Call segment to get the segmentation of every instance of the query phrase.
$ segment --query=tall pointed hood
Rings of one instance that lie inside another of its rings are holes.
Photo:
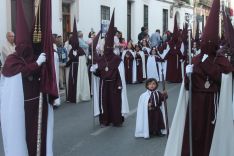
[[[199,42],[200,39],[199,34],[199,21],[197,19],[196,23],[197,23],[195,37],[195,41],[198,42]]]
[[[182,36],[182,40],[184,44],[187,44],[188,34],[188,23],[185,23],[184,27],[183,25]]]
[[[100,70],[105,70],[106,72],[112,70],[117,69],[121,61],[121,58],[119,56],[115,55],[113,51],[114,41],[114,37],[116,32],[116,28],[114,26],[114,22],[115,10],[114,8],[112,15],[108,31],[107,31],[105,39],[104,51],[104,55],[98,61],[98,66]]]
[[[93,51],[96,51],[96,49],[98,42],[101,32],[100,30],[93,40]]]
[[[17,5],[16,12],[17,10],[16,17],[16,45],[23,44],[31,45],[30,36],[30,35],[28,27],[25,16],[23,9],[22,0],[17,0],[16,3],[17,1]]]
[[[224,28],[225,38],[228,43],[230,48],[233,50],[234,48],[234,29],[231,22],[230,18],[227,16],[225,12],[223,12]]]
[[[107,32],[106,35],[105,39],[104,52],[105,55],[108,55],[113,53],[114,55],[113,50],[114,42],[114,38],[116,31],[115,26],[114,28],[114,23],[115,19],[114,18],[115,14],[115,10],[114,8],[112,15],[109,27]]]
[[[173,35],[172,39],[175,44],[177,43],[179,36],[179,30],[177,21],[177,17],[175,14],[174,19],[174,24]]]
[[[218,48],[219,38],[219,18],[220,4],[220,0],[214,0],[212,5],[208,19],[202,36],[201,47],[201,52],[204,53],[214,55],[216,55],[216,52]]]
[[[100,30],[99,32],[95,37],[93,40],[93,45],[92,43],[93,48],[92,46],[93,50],[93,59],[94,63],[98,62],[99,59],[100,61],[100,57],[96,51],[96,49],[98,42],[101,32]]]
[[[77,29],[76,18],[74,18],[73,27],[73,29],[71,41],[71,45],[73,50],[78,50],[79,49],[79,45],[78,34]]]

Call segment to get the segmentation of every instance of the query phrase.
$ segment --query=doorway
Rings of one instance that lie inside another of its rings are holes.
[[[70,3],[62,3],[62,8],[63,24],[63,38],[65,42],[68,38],[68,35],[71,31],[71,20],[70,7]]]

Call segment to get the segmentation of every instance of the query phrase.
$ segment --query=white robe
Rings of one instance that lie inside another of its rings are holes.
[[[1,76],[0,101],[1,113],[1,125],[2,131],[3,141],[5,156],[17,156],[15,155],[24,156],[28,156],[28,152],[26,140],[25,118],[24,103],[24,94],[23,90],[22,77],[21,73],[11,77],[7,77]],[[53,156],[53,150],[52,146],[53,142],[53,110],[52,106],[48,104],[48,111],[47,134],[47,146],[46,144],[47,149],[46,154],[47,152],[47,156]]]
[[[217,115],[217,118],[215,127],[213,137],[211,148],[209,156],[233,156],[234,154],[234,147],[233,149],[234,141],[234,126],[232,118],[233,117],[232,104],[232,85],[229,84],[232,82],[232,73],[228,73],[230,74],[222,74],[222,79],[219,104]]]
[[[185,61],[184,60],[180,60],[181,64],[181,71],[182,79],[184,79],[184,72],[185,74],[184,69],[184,63]],[[182,41],[181,45],[180,50],[183,56],[184,56],[185,46],[184,48],[184,44]]]
[[[151,94],[149,90],[148,89],[145,93],[141,94],[140,99],[139,97],[137,112],[136,122],[135,137],[140,137],[149,138],[149,126],[148,121],[149,123],[148,116],[148,102]],[[165,113],[164,104],[162,101],[162,106],[160,108],[162,112],[164,121],[164,125],[166,126],[166,118]],[[166,130],[161,131],[165,134],[167,132],[165,132]]]
[[[158,82],[159,80],[159,75],[158,71],[159,72],[157,68],[157,63],[154,55],[150,55],[148,58],[147,65],[147,76],[148,80],[150,78],[155,78]]]
[[[5,156],[17,156],[15,155],[24,156],[28,156],[27,146],[26,141],[25,117],[24,104],[24,96],[23,91],[22,78],[21,73],[14,76],[8,78],[3,76],[2,74],[1,79],[1,95],[0,93],[1,99],[1,103],[0,101],[1,107],[1,125],[2,131],[3,141]]]
[[[79,57],[79,62],[77,76],[77,84],[76,101],[77,103],[81,101],[86,101],[90,100],[91,96],[90,98],[90,86],[89,82],[88,71],[86,63],[86,56],[84,55]]]
[[[58,91],[58,95],[59,97],[54,101],[54,105],[57,106],[61,105],[60,97],[59,90],[59,60],[58,55],[55,51],[54,53],[54,62],[56,77],[57,87]]]
[[[212,143],[209,156],[234,156],[234,147],[233,149],[234,141],[234,127],[232,119],[232,97],[231,92],[232,94],[232,89],[230,84],[232,80],[232,74],[231,73],[227,74],[222,74],[222,81],[220,93],[220,97],[216,123],[212,141]],[[186,117],[187,108],[188,104],[188,93],[184,87],[184,83],[182,83],[179,97],[174,117],[172,123],[170,132],[165,151],[164,156],[181,156],[182,147],[183,139],[183,135]]]
[[[128,112],[129,114],[129,107],[128,103],[127,94],[125,78],[124,65],[122,61],[121,62],[118,68],[120,75],[122,84],[121,97],[121,112],[124,117]],[[100,94],[99,92],[100,78],[96,76],[93,76],[93,88],[94,92],[93,90],[94,96],[93,94],[94,106],[94,116],[96,116],[100,115],[99,104],[99,98]],[[102,104],[101,106],[102,111],[103,113]]]
[[[234,119],[234,99],[232,103],[233,109],[233,121]],[[232,86],[234,89],[234,79],[232,82]],[[233,100],[234,98],[234,91],[233,93]]]

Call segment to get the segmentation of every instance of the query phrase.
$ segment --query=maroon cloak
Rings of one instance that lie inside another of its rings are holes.
[[[141,83],[141,81],[142,83],[144,79],[143,76],[143,67],[142,63],[143,63],[141,55],[138,53],[141,51],[137,52],[136,50],[136,56],[135,57],[136,63],[137,77],[137,82]]]
[[[124,63],[125,71],[125,75],[126,83],[129,84],[133,83],[133,65],[134,57],[130,51],[126,51],[126,54],[124,56],[124,61],[123,59]]]

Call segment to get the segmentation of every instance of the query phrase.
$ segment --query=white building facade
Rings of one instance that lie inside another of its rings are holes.
[[[60,35],[64,35],[68,32],[72,32],[73,20],[75,16],[76,18],[78,30],[81,30],[84,34],[84,40],[88,39],[88,34],[92,27],[96,33],[99,31],[101,26],[101,20],[109,20],[111,16],[113,10],[115,7],[115,26],[122,32],[125,39],[133,39],[135,43],[137,40],[137,36],[140,31],[142,26],[147,26],[149,30],[149,34],[152,34],[157,28],[162,32],[166,30],[173,31],[174,21],[174,15],[177,14],[178,16],[178,23],[182,29],[186,14],[193,14],[193,6],[191,5],[184,2],[171,0],[52,0],[52,29],[53,33]],[[5,41],[6,35],[5,37],[6,32],[11,30],[15,31],[15,19],[14,15],[15,5],[15,0],[1,0],[0,11],[1,9],[0,22],[1,20],[0,29],[0,47]],[[26,8],[33,6],[33,0],[23,0],[25,4]]]

